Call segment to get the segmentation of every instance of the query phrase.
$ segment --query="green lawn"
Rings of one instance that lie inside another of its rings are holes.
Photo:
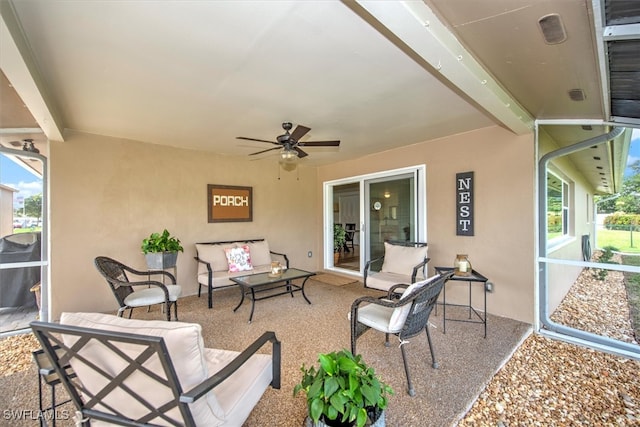
[[[635,331],[636,336],[636,340],[640,342],[640,274],[632,273],[624,273],[625,281],[629,304],[631,321]],[[636,256],[623,256],[623,263],[627,265],[640,266],[640,257]]]
[[[618,250],[625,253],[633,253],[640,254],[640,232],[634,232],[600,229],[597,232],[597,247],[602,248],[606,246],[613,246]],[[633,237],[633,246],[631,246],[631,240]]]

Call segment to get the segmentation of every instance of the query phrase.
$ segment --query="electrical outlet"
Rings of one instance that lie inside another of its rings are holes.
[[[494,289],[494,285],[493,283],[488,281],[485,285],[486,287],[486,291],[492,293]]]
[[[312,256],[312,251],[308,251],[307,257],[308,256],[310,259]]]

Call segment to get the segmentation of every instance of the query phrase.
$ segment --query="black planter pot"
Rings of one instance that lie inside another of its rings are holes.
[[[367,411],[369,419],[365,426],[368,427],[386,427],[386,415],[384,411],[379,409],[374,409]],[[312,421],[308,416],[305,423],[305,427],[351,427],[356,425],[355,422],[351,423],[341,423],[339,419],[335,420],[325,420],[322,415],[317,424]]]

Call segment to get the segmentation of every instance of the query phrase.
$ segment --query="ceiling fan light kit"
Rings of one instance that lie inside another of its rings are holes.
[[[283,122],[282,127],[286,132],[276,138],[277,142],[260,139],[245,137],[236,137],[237,139],[261,142],[277,145],[276,147],[252,153],[249,155],[256,155],[275,150],[283,150],[280,155],[279,163],[285,171],[292,171],[296,169],[298,159],[309,155],[299,147],[311,146],[315,147],[322,146],[330,146],[337,147],[341,144],[339,140],[329,141],[313,141],[301,142],[300,139],[308,133],[311,129],[305,126],[299,125],[291,132],[290,131],[293,127],[292,122]]]

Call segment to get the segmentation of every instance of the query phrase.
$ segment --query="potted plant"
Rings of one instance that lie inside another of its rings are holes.
[[[171,236],[167,229],[164,229],[163,233],[152,233],[149,237],[142,240],[141,248],[146,258],[147,264],[150,269],[163,269],[175,267],[177,260],[178,251],[184,251],[179,239]]]
[[[300,383],[294,386],[294,397],[303,389],[306,394],[309,416],[314,426],[352,426],[363,427],[369,419],[371,426],[380,427],[385,426],[384,410],[388,405],[387,395],[394,393],[390,386],[381,381],[375,373],[374,369],[364,363],[361,355],[354,356],[349,350],[343,350],[326,354],[319,354],[319,360],[320,366],[307,368],[303,363],[301,370],[303,375]]]
[[[333,232],[334,240],[334,264],[336,264],[338,260],[340,252],[344,246],[346,241],[346,231],[344,227],[340,224],[334,224],[334,234]]]

